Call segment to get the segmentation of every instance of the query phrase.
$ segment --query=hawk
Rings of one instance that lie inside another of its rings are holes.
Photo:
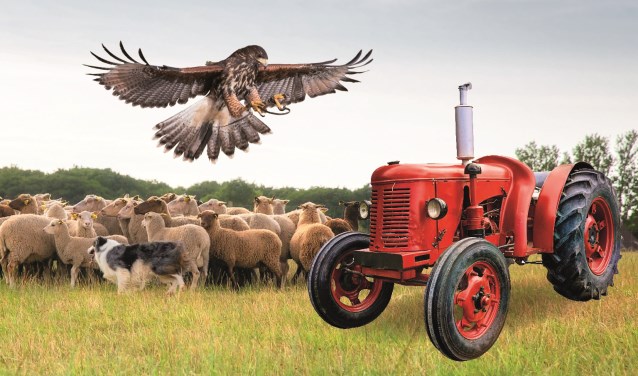
[[[221,151],[231,158],[236,148],[246,151],[250,143],[258,143],[262,134],[270,133],[270,128],[254,114],[287,114],[289,104],[303,101],[307,94],[310,98],[340,91],[348,91],[340,82],[359,82],[349,76],[364,72],[355,70],[371,63],[371,50],[364,56],[360,50],[353,59],[342,65],[334,65],[335,60],[306,64],[268,64],[268,55],[261,46],[252,45],[236,50],[226,59],[216,62],[207,62],[202,66],[183,68],[149,64],[139,48],[139,62],[128,53],[121,42],[119,46],[123,56],[118,56],[102,45],[109,58],[104,58],[90,52],[96,59],[109,66],[84,65],[101,71],[89,75],[96,76],[95,80],[120,99],[135,106],[148,107],[163,107],[186,103],[191,97],[204,96],[201,100],[154,126],[155,137],[167,152],[173,149],[176,157],[182,156],[184,160],[192,161],[200,157],[205,148],[210,161],[215,162]],[[279,113],[268,111],[274,107],[278,109]]]

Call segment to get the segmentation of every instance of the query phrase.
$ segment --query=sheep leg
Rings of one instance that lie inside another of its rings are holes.
[[[280,263],[280,261],[278,258],[275,260],[268,260],[264,263],[269,270],[270,271],[274,274],[277,287],[281,288],[283,286],[282,281],[282,275]]]
[[[76,284],[79,272],[79,265],[74,264],[71,269],[71,287],[74,288]]]
[[[19,265],[17,261],[11,260],[13,261],[8,262],[7,271],[7,276],[8,282],[10,287],[14,287],[17,276],[18,267]]]
[[[8,263],[8,261],[6,255],[3,255],[2,259],[1,257],[0,260],[0,265],[3,274],[7,283],[9,283],[8,272],[8,267],[7,269]]]
[[[287,260],[280,260],[280,268],[282,276],[282,288],[283,286],[283,282],[285,282],[287,278],[287,275],[289,270],[289,266]]]
[[[198,268],[195,260],[191,260],[190,265],[190,270],[192,274],[192,280],[191,284],[190,289],[193,290],[197,287],[197,283],[200,276],[200,272]]]
[[[294,283],[296,283],[299,276],[304,271],[302,266],[301,263],[295,260],[295,261],[297,265],[297,269],[291,280]]]
[[[235,278],[234,273],[234,266],[231,264],[228,265],[228,270],[229,278],[230,278],[233,289],[238,290],[239,288],[239,286]]]

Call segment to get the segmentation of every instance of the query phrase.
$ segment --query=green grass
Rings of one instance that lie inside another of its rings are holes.
[[[28,281],[14,291],[0,281],[0,374],[295,374],[351,374],[355,375],[420,374],[475,374],[498,375],[507,374],[610,375],[635,374],[638,364],[638,321],[635,309],[638,302],[638,253],[624,253],[615,285],[602,300],[583,303],[569,301],[555,293],[545,278],[545,270],[541,265],[511,266],[512,296],[506,325],[494,347],[478,360],[460,363],[449,360],[439,353],[428,340],[423,321],[423,288],[397,286],[388,308],[376,321],[362,328],[347,330],[336,329],[323,322],[313,310],[303,284],[288,286],[281,291],[263,285],[234,292],[221,288],[208,288],[184,293],[178,298],[166,298],[162,287],[154,287],[140,293],[118,296],[112,284],[84,285],[72,290],[65,284],[43,285],[35,281]]]

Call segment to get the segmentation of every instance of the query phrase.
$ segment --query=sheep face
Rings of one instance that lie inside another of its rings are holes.
[[[10,200],[9,206],[15,210],[21,211],[22,209],[31,203],[32,200],[34,200],[31,195],[27,194],[20,194],[17,198],[11,201]]]
[[[138,202],[137,202],[133,200],[129,200],[124,207],[121,208],[117,215],[118,220],[119,219],[128,219],[132,218],[135,213],[134,211],[137,206],[138,206]]]
[[[258,213],[269,214],[274,214],[273,211],[273,205],[272,205],[274,198],[270,198],[263,196],[258,196],[260,197],[255,197],[254,204],[254,212]]]
[[[54,235],[57,231],[61,231],[66,227],[67,227],[66,223],[62,220],[54,220],[50,222],[51,223],[42,229],[46,232],[46,233]]]
[[[159,197],[161,199],[167,203],[168,203],[174,200],[177,196],[175,193],[165,193],[165,194]]]
[[[153,212],[149,212],[145,214],[144,215],[144,219],[141,224],[145,228],[151,225],[152,223],[160,221],[163,223],[164,222],[162,217],[161,214]]]
[[[118,198],[102,209],[100,211],[101,214],[105,216],[115,217],[118,213],[127,203],[130,199],[122,198]]]
[[[214,226],[218,220],[218,214],[210,210],[206,210],[204,211],[198,215],[198,219],[200,217],[201,225],[204,229],[208,230]]]
[[[167,204],[168,209],[171,215],[187,214],[186,215],[199,213],[195,196],[185,195],[178,196]]]
[[[80,213],[83,211],[96,211],[104,208],[107,206],[106,202],[102,197],[94,195],[87,195],[84,199],[73,206],[72,212],[76,213]]]
[[[145,201],[135,206],[133,210],[135,214],[145,214],[150,212],[161,213],[167,213],[167,207],[165,202],[161,199],[155,196],[151,196]]]
[[[72,217],[73,219],[78,221],[79,225],[88,230],[89,229],[93,227],[94,220],[97,219],[97,213],[94,212],[84,211],[80,213],[72,213]]]

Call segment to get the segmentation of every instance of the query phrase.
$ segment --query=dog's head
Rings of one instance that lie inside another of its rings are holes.
[[[97,237],[92,246],[88,250],[89,255],[96,255],[102,252],[106,252],[115,247],[121,244],[116,241],[99,236]]]

